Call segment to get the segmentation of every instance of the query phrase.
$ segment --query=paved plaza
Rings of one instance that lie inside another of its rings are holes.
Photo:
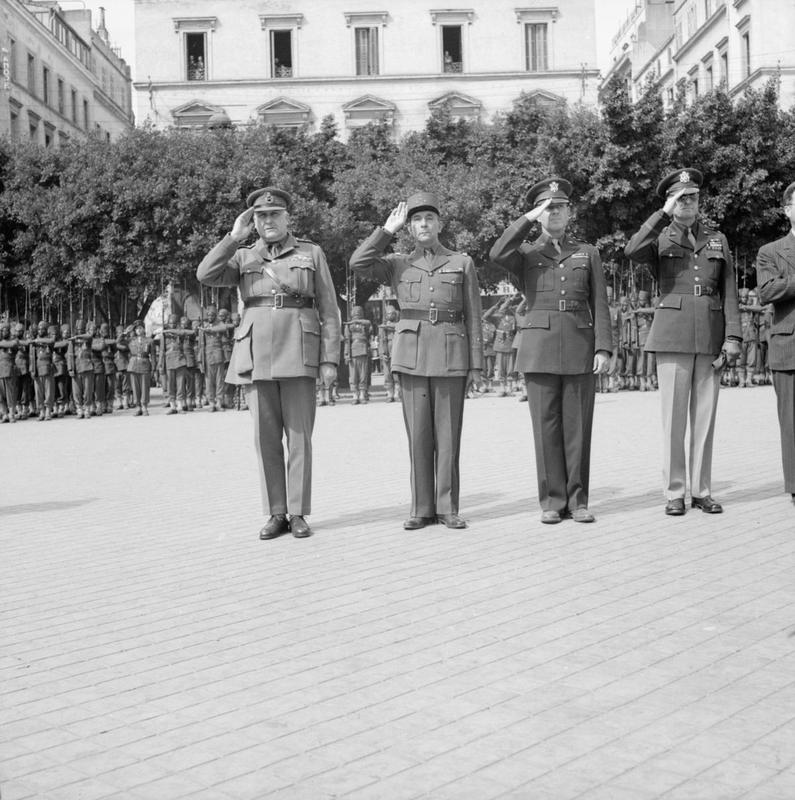
[[[263,522],[248,413],[165,415],[159,404],[148,419],[128,411],[93,420],[31,421],[0,427],[0,793],[3,800],[246,800],[412,800],[569,800],[730,800],[791,800],[795,795],[795,509],[783,489],[773,390],[763,388],[722,390],[718,414],[713,491],[726,513],[665,518],[660,483],[659,395],[628,393],[597,396],[592,471],[593,524],[540,525],[528,409],[511,397],[468,400],[464,420],[461,512],[471,527],[458,533],[439,526],[408,533],[400,527],[409,510],[407,447],[400,405],[382,402],[317,409],[312,539],[260,542],[256,533]]]

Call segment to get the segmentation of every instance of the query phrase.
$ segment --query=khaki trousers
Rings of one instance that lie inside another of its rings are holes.
[[[465,377],[431,377],[400,373],[401,397],[405,423],[408,436],[411,467],[410,477],[412,500],[411,516],[430,517],[459,513],[459,456],[466,381]]]
[[[311,511],[312,439],[316,408],[315,395],[315,379],[310,377],[297,377],[278,380],[258,380],[245,387],[248,406],[254,423],[255,447],[258,459],[263,510],[265,514],[309,515]],[[286,468],[283,437],[287,444],[287,457]]]
[[[689,461],[690,490],[692,496],[703,497],[711,495],[711,475],[714,429],[721,373],[711,367],[715,356],[707,354],[694,354],[657,352],[657,370],[662,412],[663,436],[663,489],[666,499],[683,498],[687,485],[687,467]],[[689,418],[690,425],[689,458],[685,459],[685,436]]]

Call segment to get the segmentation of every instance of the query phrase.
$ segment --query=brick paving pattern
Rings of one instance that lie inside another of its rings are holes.
[[[407,446],[399,403],[318,409],[315,442],[314,538],[258,541],[262,516],[247,412],[132,418],[127,411],[100,419],[21,423],[0,427],[3,461],[0,489],[0,790],[3,800],[245,800],[412,800],[568,800],[685,800],[791,800],[795,795],[795,511],[783,488],[773,390],[764,388],[723,390],[717,415],[714,492],[725,514],[665,518],[660,483],[659,397],[652,393],[597,396],[592,471],[593,525],[540,525],[528,411],[514,399],[485,398],[467,402],[462,451],[462,512],[471,528],[457,533],[440,526],[405,533],[400,526],[409,509]]]

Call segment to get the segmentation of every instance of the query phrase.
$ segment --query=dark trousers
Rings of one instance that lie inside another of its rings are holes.
[[[466,377],[431,377],[400,373],[402,407],[408,437],[411,469],[412,516],[433,517],[437,514],[456,514],[459,509],[459,455],[466,382]]]
[[[70,400],[70,377],[66,374],[55,376],[55,402],[61,404],[67,404]]]
[[[115,373],[115,385],[114,392],[116,399],[120,400],[123,398],[129,399],[131,391],[129,377],[127,370],[120,370]]]
[[[569,375],[541,373],[526,373],[525,378],[533,431],[539,502],[542,509],[562,512],[588,506],[590,466],[590,451],[595,395],[595,378],[592,373]]]
[[[352,356],[350,362],[350,387],[352,391],[367,392],[369,385],[370,364],[368,355]]]
[[[795,495],[795,370],[782,371],[774,370],[772,374],[774,388],[776,394],[781,444],[785,491]]]
[[[311,440],[315,417],[315,379],[310,377],[296,377],[279,380],[259,380],[246,387],[248,404],[254,424],[254,441],[259,464],[259,472],[263,509],[265,514],[309,515],[311,510],[312,446]],[[287,450],[286,466],[283,439],[286,438]]]
[[[104,411],[104,407],[106,400],[106,386],[105,375],[104,371],[101,373],[95,373],[94,380],[94,398],[98,407],[100,412]]]
[[[72,383],[73,396],[77,407],[85,407],[93,402],[94,390],[94,374],[92,370],[91,372],[83,372],[77,373],[73,376]]]
[[[54,405],[55,395],[55,375],[46,375],[44,376],[37,376],[34,381],[36,404],[39,410],[42,411],[46,408],[51,411]]]
[[[166,371],[166,382],[168,398],[171,404],[185,406],[186,395],[187,367],[183,365],[175,368],[168,368]]]
[[[225,368],[222,362],[217,364],[208,364],[206,367],[206,389],[208,401],[212,404],[221,399],[218,395],[222,395],[224,383]]]
[[[17,376],[11,376],[6,378],[0,378],[0,410],[5,412],[9,411],[13,413],[17,404]]]

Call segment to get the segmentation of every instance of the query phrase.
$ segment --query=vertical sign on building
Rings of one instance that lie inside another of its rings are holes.
[[[10,79],[11,77],[10,70],[9,51],[5,44],[0,51],[2,57],[3,89],[7,91],[10,89]]]

